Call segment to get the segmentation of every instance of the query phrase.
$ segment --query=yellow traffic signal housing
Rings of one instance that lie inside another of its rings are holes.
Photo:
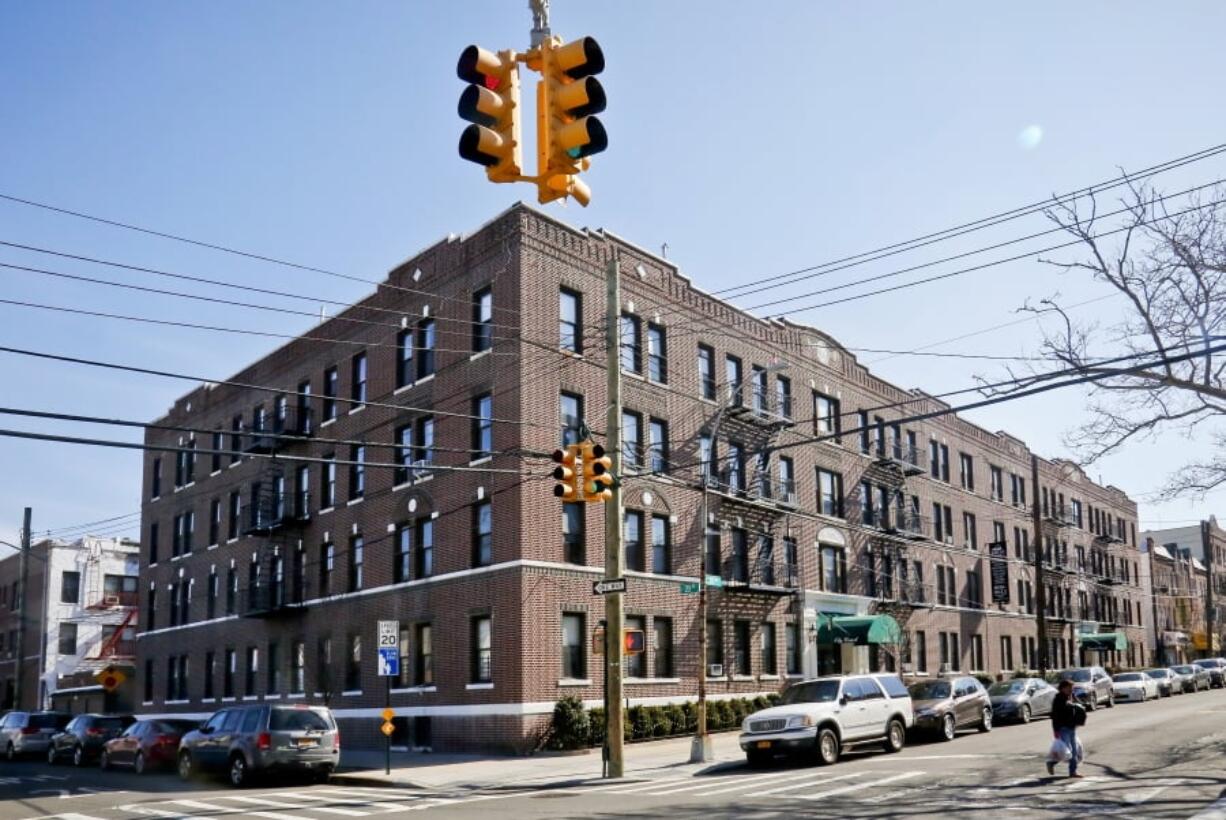
[[[626,656],[640,654],[644,652],[646,648],[646,642],[644,630],[638,629],[631,629],[627,628],[623,630],[623,655]]]
[[[581,452],[582,445],[574,444],[564,449],[555,450],[552,456],[554,462],[558,464],[552,474],[557,483],[554,488],[554,495],[564,502],[578,501],[581,493],[580,478],[577,462]]]
[[[604,70],[604,54],[594,38],[585,37],[564,45],[558,37],[545,38],[540,47],[539,67],[542,77],[537,89],[538,161],[538,200],[543,203],[571,195],[584,207],[590,202],[591,190],[576,176],[590,166],[589,157],[606,149],[608,145],[607,134],[601,121],[593,115],[604,110],[607,102],[604,90],[594,75]]]
[[[471,123],[462,133],[459,144],[459,153],[462,158],[485,166],[488,178],[494,182],[513,182],[522,179],[522,162],[519,83],[519,69],[514,51],[493,53],[473,44],[464,49],[456,66],[459,78],[470,84],[462,93],[458,107],[459,117]]]
[[[592,503],[612,500],[613,494],[610,488],[614,480],[612,473],[612,460],[606,455],[603,446],[588,442],[582,444],[582,496],[584,501]]]

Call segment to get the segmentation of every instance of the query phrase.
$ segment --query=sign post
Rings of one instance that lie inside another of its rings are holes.
[[[394,715],[390,702],[390,691],[392,678],[399,675],[400,658],[399,653],[399,622],[395,620],[382,620],[378,622],[377,637],[378,675],[385,679],[385,707],[381,715],[383,719],[381,730],[385,736],[385,774],[390,774],[391,735],[395,731],[392,719]]]
[[[992,598],[993,604],[1006,604],[1010,602],[1010,593],[1008,573],[1008,555],[1007,542],[992,542],[987,545],[990,559]]]

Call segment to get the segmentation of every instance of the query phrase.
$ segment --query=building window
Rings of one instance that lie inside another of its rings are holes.
[[[583,420],[583,399],[580,395],[564,392],[560,393],[560,409],[561,443],[564,448],[577,443],[583,440],[582,430]]]
[[[321,509],[330,509],[334,507],[336,502],[336,473],[335,453],[328,453],[322,457],[324,461],[321,472]]]
[[[728,451],[726,459],[726,479],[727,489],[732,492],[739,493],[746,489],[745,476],[745,463],[743,446],[739,443],[730,441],[728,445]]]
[[[714,449],[713,440],[710,434],[704,432],[699,435],[699,464],[702,478],[705,482],[709,482],[712,477],[712,466],[715,454]]]
[[[226,614],[231,615],[235,614],[237,601],[238,587],[238,576],[235,568],[232,565],[228,570],[227,574],[226,591]]]
[[[279,645],[277,642],[269,642],[267,649],[267,664],[268,668],[267,683],[267,694],[279,694],[281,691],[281,675]]]
[[[666,335],[664,327],[648,322],[647,330],[648,378],[652,381],[663,384],[668,382]]]
[[[652,417],[649,421],[649,435],[648,454],[650,471],[656,474],[667,474],[669,470],[669,454],[668,423]]]
[[[149,529],[148,558],[149,565],[156,565],[158,561],[159,539],[159,526],[157,522],[152,522]]]
[[[417,367],[416,374],[418,381],[434,374],[435,370],[435,324],[433,319],[424,319],[417,326]]]
[[[824,515],[840,518],[844,517],[842,478],[841,474],[818,468],[817,473],[817,481],[819,493],[818,504],[818,512]]]
[[[257,694],[257,687],[258,665],[259,661],[258,648],[254,646],[248,646],[246,652],[245,685],[244,694],[247,696],[252,696]]]
[[[775,624],[767,622],[760,625],[760,649],[761,655],[760,674],[767,675],[777,675],[776,628]]]
[[[967,512],[963,512],[963,519],[964,546],[972,550],[977,550],[977,524],[976,517],[973,513]]]
[[[348,646],[349,650],[346,657],[345,680],[344,685],[345,691],[361,691],[361,635],[356,633],[351,633],[348,637]]]
[[[353,404],[350,408],[350,412],[364,405],[367,399],[367,356],[364,351],[353,356],[351,362],[351,397]]]
[[[645,558],[643,548],[643,512],[627,509],[624,513],[624,539],[626,568],[635,571],[645,571]]]
[[[776,406],[775,410],[778,415],[785,419],[792,419],[792,399],[791,380],[786,377],[781,376],[777,376],[776,381]]]
[[[154,500],[158,499],[161,493],[162,463],[160,458],[154,458],[152,462],[150,499]]]
[[[755,365],[751,369],[753,409],[758,416],[765,416],[768,412],[768,375],[765,368]]]
[[[312,390],[309,378],[298,384],[296,397],[297,415],[295,426],[296,431],[302,435],[311,435],[313,431],[311,400]]]
[[[393,583],[400,583],[410,580],[410,562],[412,534],[411,526],[407,524],[401,524],[396,528],[393,559]]]
[[[489,286],[474,293],[472,309],[473,316],[472,337],[473,351],[477,353],[486,351],[491,349],[493,339],[492,304],[492,291]]]
[[[983,671],[985,667],[982,635],[976,634],[971,636],[971,662],[973,671]]]
[[[643,367],[642,332],[640,319],[632,314],[622,313],[620,324],[620,360],[622,371],[641,374]]]
[[[330,421],[337,418],[337,401],[339,382],[339,374],[336,365],[325,369],[323,376],[323,394],[322,409],[324,421]]]
[[[953,543],[952,511],[951,507],[934,502],[932,507],[933,515],[933,526],[934,540],[938,542]]]
[[[432,629],[430,624],[426,623],[416,624],[416,641],[414,649],[413,664],[414,684],[418,686],[425,686],[432,685],[434,681],[432,659]]]
[[[75,655],[77,651],[78,624],[67,622],[60,622],[58,636],[58,653],[61,655]]]
[[[669,574],[671,570],[671,525],[668,517],[663,515],[652,515],[652,572],[656,574]]]
[[[321,546],[320,573],[320,595],[332,595],[332,582],[335,566],[335,546],[331,543],[326,543]]]
[[[492,647],[491,620],[489,616],[479,616],[472,619],[470,628],[471,664],[471,680],[475,683],[486,683],[492,681]]]
[[[748,621],[736,620],[734,624],[733,644],[734,654],[734,673],[740,675],[751,675],[750,648],[750,625]]]
[[[231,540],[238,538],[239,534],[242,510],[242,503],[240,491],[232,491],[229,496],[228,511],[227,538]]]
[[[623,411],[622,420],[622,469],[639,469],[642,465],[641,459],[642,445],[642,415],[632,411]]]
[[[1004,670],[1011,670],[1015,669],[1013,662],[1012,637],[1007,635],[1001,637],[1001,668]]]
[[[237,671],[237,651],[233,648],[226,648],[224,653],[223,682],[222,694],[224,698],[231,698],[235,697],[235,682]]]
[[[362,589],[364,585],[364,539],[360,536],[356,536],[350,541],[349,582],[349,591],[354,592]]]
[[[723,623],[718,620],[707,620],[707,654],[706,659],[709,673],[711,666],[716,665],[722,666],[724,661]]]
[[[847,593],[846,574],[846,564],[845,549],[836,546],[822,545],[820,551],[822,586],[823,591],[841,593]]]
[[[720,575],[722,562],[721,535],[719,530],[714,528],[707,528],[705,535],[704,558],[704,573],[710,575]]]
[[[365,461],[366,447],[362,445],[351,445],[350,450],[349,481],[349,499],[352,500],[363,497],[365,493]]]
[[[728,402],[731,406],[738,407],[742,406],[743,400],[742,392],[743,374],[743,366],[740,359],[731,355],[727,355],[725,361],[725,378],[728,398]]]
[[[396,336],[396,385],[397,389],[407,386],[413,382],[413,368],[414,332],[410,329],[405,329],[398,332]]]
[[[787,675],[801,675],[800,629],[796,623],[785,623],[785,641],[786,647],[785,670]]]
[[[472,459],[475,460],[492,455],[493,446],[492,437],[493,411],[491,394],[482,394],[472,400],[472,450]]]
[[[966,575],[966,605],[968,608],[979,609],[983,609],[983,600],[982,581],[978,570],[967,570]],[[977,666],[976,669],[983,669]]]
[[[210,571],[207,583],[206,594],[206,618],[211,619],[215,617],[216,611],[216,605],[219,592],[219,579],[215,567]]]
[[[210,501],[210,506],[208,530],[208,546],[215,546],[219,544],[220,536],[222,512],[220,499],[215,498]]]
[[[174,700],[178,686],[177,673],[177,658],[174,656],[167,657],[166,674],[165,702],[170,702]]]
[[[749,560],[748,533],[743,529],[735,527],[731,529],[731,545],[730,570],[729,575],[732,580],[744,583],[749,581]]]
[[[420,519],[416,522],[415,531],[417,547],[415,573],[415,578],[423,578],[431,576],[433,572],[433,519]]]
[[[395,447],[393,457],[396,466],[393,471],[393,485],[398,486],[407,483],[410,479],[410,470],[413,454],[413,426],[410,422],[396,428],[394,432]]]
[[[585,535],[585,506],[583,502],[567,502],[562,504],[562,524],[564,555],[564,562],[581,565],[586,564]]]
[[[331,694],[335,692],[335,686],[331,637],[325,635],[317,639],[316,688],[322,693],[327,693]]]
[[[653,619],[653,639],[652,643],[653,657],[653,676],[657,678],[670,678],[674,676],[673,653],[673,627],[671,618],[656,615]]]
[[[60,603],[76,604],[80,604],[80,573],[76,571],[63,571],[61,581],[61,590]]]
[[[974,491],[974,461],[971,455],[964,453],[959,453],[960,467],[960,480],[962,489],[972,492]]]
[[[704,399],[715,401],[716,395],[716,379],[714,371],[714,362],[715,354],[713,349],[707,345],[699,344],[697,349],[700,396]]]
[[[1000,467],[989,465],[990,479],[990,495],[993,501],[1003,502],[1004,498],[1003,476],[1003,472]]]
[[[814,433],[821,436],[833,436],[836,442],[840,440],[841,428],[840,405],[839,399],[814,391],[813,395]]]
[[[924,673],[928,672],[927,659],[926,633],[922,631],[917,631],[914,635],[914,645],[912,648],[911,653],[915,666],[916,673]]]
[[[562,288],[559,294],[559,343],[561,349],[578,354],[583,353],[582,300],[581,295],[577,292]]]
[[[205,652],[203,671],[203,684],[202,699],[207,700],[212,700],[215,696],[215,685],[216,663],[215,652],[211,650]]]
[[[569,613],[562,616],[562,667],[561,674],[563,678],[574,679],[585,679],[587,675],[585,652],[585,640],[584,615]]]
[[[415,480],[427,477],[430,473],[428,466],[433,463],[434,437],[434,419],[428,416],[417,420],[415,428],[414,451],[413,457],[415,469],[412,476]]]
[[[490,500],[477,503],[473,508],[473,566],[488,566],[492,561],[492,508]]]
[[[796,504],[794,463],[791,457],[779,456],[779,482],[778,495],[780,500],[789,504]]]
[[[292,645],[290,690],[291,694],[303,694],[305,690],[305,641],[297,640]]]

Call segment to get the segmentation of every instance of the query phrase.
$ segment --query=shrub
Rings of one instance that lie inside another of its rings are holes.
[[[695,702],[688,701],[681,705],[685,718],[685,733],[696,733],[698,724],[697,719],[697,707]]]
[[[604,707],[595,707],[589,711],[589,722],[590,726],[589,745],[593,747],[603,747],[606,737],[606,717]]]
[[[691,715],[687,713],[684,707],[678,704],[672,704],[664,708],[667,714],[670,728],[670,734],[675,735],[689,734],[693,731],[692,724],[696,726],[696,721],[693,720]]]
[[[575,696],[566,696],[557,701],[554,709],[547,747],[554,750],[571,750],[584,748],[588,745],[591,734],[591,729],[589,713],[585,709],[581,700]]]

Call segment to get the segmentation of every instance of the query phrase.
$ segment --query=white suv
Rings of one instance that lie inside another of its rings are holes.
[[[798,682],[786,688],[780,705],[756,712],[745,719],[739,741],[751,766],[767,762],[777,754],[798,753],[812,754],[821,764],[832,764],[837,761],[844,746],[879,741],[887,752],[898,752],[904,747],[907,730],[913,726],[914,718],[911,698],[902,681],[896,675],[873,675],[832,676]]]

